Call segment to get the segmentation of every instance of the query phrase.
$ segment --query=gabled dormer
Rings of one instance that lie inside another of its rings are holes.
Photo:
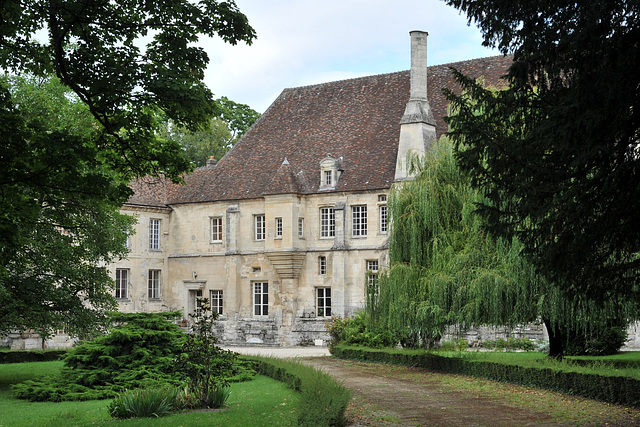
[[[320,163],[320,183],[319,190],[330,190],[335,189],[338,181],[340,177],[340,160],[327,156]]]

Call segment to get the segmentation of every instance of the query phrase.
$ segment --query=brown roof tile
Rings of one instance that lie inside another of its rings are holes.
[[[343,171],[334,191],[363,191],[389,188],[394,180],[400,123],[409,94],[409,71],[399,72],[289,89],[285,89],[242,139],[213,167],[200,168],[185,177],[185,185],[178,187],[171,186],[167,192],[167,202],[171,204],[255,198],[268,194],[298,193],[309,194],[318,192],[320,181],[320,161],[328,156],[340,160]],[[503,86],[499,78],[505,74],[511,62],[511,57],[497,56],[428,67],[429,102],[436,122],[436,130],[438,137],[448,129],[442,118],[447,114],[447,103],[441,88],[456,89],[449,67],[454,67],[472,77],[484,77],[486,85]],[[286,157],[288,164],[283,164]]]

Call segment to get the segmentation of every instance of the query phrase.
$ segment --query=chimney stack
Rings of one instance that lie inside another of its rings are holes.
[[[395,180],[400,181],[411,178],[407,172],[407,156],[411,153],[419,156],[424,155],[436,138],[435,123],[427,97],[427,32],[421,31],[411,31],[411,59],[410,82],[410,98],[406,106],[404,114],[400,122],[400,135],[399,139]]]

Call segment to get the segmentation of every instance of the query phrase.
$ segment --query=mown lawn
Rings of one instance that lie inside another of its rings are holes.
[[[179,425],[190,426],[220,425],[231,426],[286,426],[295,425],[299,394],[288,388],[282,383],[260,375],[251,381],[232,384],[227,408],[220,411],[199,411],[176,414],[165,418],[147,419],[117,420],[110,417],[107,411],[109,400],[98,400],[82,402],[30,402],[13,398],[10,389],[11,384],[45,375],[55,374],[62,366],[62,362],[33,362],[35,363],[0,364],[0,427],[33,425],[42,426],[74,426],[97,425],[175,426]]]

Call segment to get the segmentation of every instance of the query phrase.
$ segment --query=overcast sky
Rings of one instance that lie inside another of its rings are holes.
[[[201,41],[211,58],[205,81],[216,97],[225,96],[236,102],[247,104],[262,114],[283,89],[369,75],[407,70],[410,66],[410,30],[428,31],[428,65],[435,65],[488,56],[497,55],[498,51],[482,48],[480,31],[474,26],[468,26],[466,17],[439,0],[235,0],[257,33],[257,39],[251,46],[241,43],[235,46],[227,45],[219,40],[210,39]]]

